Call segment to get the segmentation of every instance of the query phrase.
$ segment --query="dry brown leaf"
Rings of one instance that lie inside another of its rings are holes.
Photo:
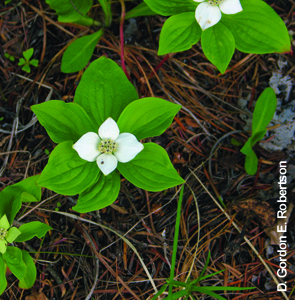
[[[285,234],[282,232],[278,232],[277,227],[280,226],[285,227],[285,223],[288,223],[288,221],[293,210],[295,204],[289,203],[287,208],[286,217],[287,218],[283,218],[277,219],[277,222],[271,227],[267,228],[264,230],[266,234],[270,237],[270,244],[273,245],[279,245],[280,243],[280,238]]]
[[[121,207],[115,204],[111,204],[111,207],[115,210],[122,214],[128,214],[128,211],[123,207]]]
[[[256,218],[258,222],[260,222],[264,229],[265,228],[270,227],[274,225],[276,219],[274,210],[270,204],[264,201],[262,201],[255,199],[248,199],[244,200],[237,201],[232,205],[232,209],[236,210],[238,212],[242,212],[245,214],[253,213]]]
[[[191,127],[196,128],[200,127],[200,125],[194,120],[188,116],[185,116],[184,119],[186,124]]]
[[[33,294],[25,297],[25,300],[48,300],[48,299],[45,295],[44,293],[35,293]]]

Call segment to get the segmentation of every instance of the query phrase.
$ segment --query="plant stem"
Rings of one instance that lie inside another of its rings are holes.
[[[120,39],[121,53],[121,57],[122,67],[124,72],[129,80],[131,80],[131,79],[126,69],[126,67],[124,59],[124,36],[123,29],[125,14],[125,5],[124,0],[119,0],[121,5],[122,10],[121,14],[120,29]]]
[[[170,57],[170,56],[168,53],[156,67],[152,72],[152,73],[149,74],[148,79],[151,79],[155,74],[162,66]]]
[[[172,286],[171,282],[173,281],[174,277],[174,271],[176,262],[176,258],[178,242],[179,229],[181,214],[181,207],[183,196],[184,185],[183,185],[180,192],[179,201],[178,199],[177,214],[176,218],[175,231],[174,238],[173,249],[171,265],[170,274],[169,285],[168,298],[172,300]]]

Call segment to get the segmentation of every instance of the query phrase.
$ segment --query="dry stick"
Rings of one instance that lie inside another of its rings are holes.
[[[213,179],[212,170],[212,162],[211,164],[212,160],[211,159],[219,143],[224,139],[229,136],[233,134],[240,133],[244,132],[240,130],[236,130],[238,131],[233,131],[229,132],[224,135],[219,139],[216,141],[212,148],[210,152],[209,159],[209,173],[211,178]]]
[[[42,66],[45,55],[46,50],[47,36],[47,28],[45,19],[43,17],[43,46],[41,55],[40,60],[40,67]],[[43,11],[43,8],[41,3],[40,0],[38,0],[38,3],[42,11]]]
[[[97,257],[95,257],[96,268],[95,271],[95,276],[93,285],[86,298],[85,299],[85,300],[89,300],[91,297],[93,293],[96,286],[98,280],[99,270],[99,258]],[[89,240],[92,246],[91,245],[91,249],[95,249],[94,243],[93,242],[91,238],[88,234],[86,230],[82,227],[83,229],[83,235],[85,234]]]
[[[18,117],[20,110],[21,105],[26,95],[20,99],[17,103],[16,110],[16,115],[13,124],[12,130],[8,131],[0,129],[0,132],[6,133],[11,135],[8,146],[7,153],[8,153],[4,160],[3,166],[0,170],[0,175],[1,177],[7,165],[9,154],[14,152],[16,151],[10,151],[12,144],[12,142],[13,136],[29,128],[34,125],[37,121],[37,117],[35,115],[28,124],[22,127],[22,129],[18,130],[19,123],[19,119]],[[50,89],[50,91],[45,101],[46,101],[50,100],[53,90],[53,88],[44,84],[35,81],[35,82],[46,88]],[[18,74],[12,73],[13,74],[23,79],[25,79],[29,81],[34,82],[34,80],[31,79]],[[24,179],[26,178],[28,168],[27,167]],[[31,153],[30,155],[29,162],[31,158]]]
[[[54,25],[61,30],[65,32],[69,35],[74,37],[76,35],[71,32],[67,30],[56,22],[54,21],[50,18],[44,14],[44,12],[38,9],[27,2],[28,1],[22,0],[23,2],[24,3],[31,7],[31,9],[32,9],[39,15],[44,18],[49,22]]]
[[[153,91],[150,85],[149,80],[141,65],[137,60],[133,54],[131,52],[130,55],[135,61],[138,67],[141,71],[145,79],[145,81],[148,87],[149,91],[151,95],[151,97],[154,97]],[[150,65],[148,61],[148,60],[145,59],[144,56],[143,57],[148,65]],[[150,67],[152,68],[151,65]]]
[[[68,213],[61,212],[57,211],[47,210],[48,209],[43,209],[41,210],[48,211],[54,213],[60,214],[78,220],[95,225],[101,227],[114,233],[122,239],[135,253],[138,257],[150,281],[156,293],[158,292],[157,288],[146,266],[143,261],[138,252],[132,243],[126,238],[125,237],[114,230],[108,227],[98,223],[88,220],[72,214]],[[96,253],[99,254],[99,259],[103,259],[100,253],[97,253],[98,252],[94,249]],[[104,263],[105,261],[103,260],[102,262]],[[103,249],[100,251],[101,252]]]
[[[95,245],[94,245],[92,240],[90,237],[83,228],[83,235],[86,240],[87,244],[88,244],[92,251],[95,255],[103,264],[112,275],[119,280],[122,285],[137,299],[140,300],[140,299],[125,283],[121,278],[121,277],[117,275],[115,271],[110,267],[101,254],[102,253],[97,252]]]
[[[56,194],[46,199],[39,203],[30,210],[28,211],[17,220],[18,221],[19,221],[29,214],[37,208],[47,201],[52,199],[56,197],[57,196],[59,196],[59,194]]]
[[[15,134],[16,136],[19,122],[19,118],[18,118],[22,102],[26,96],[26,94],[18,100],[16,107],[16,114],[14,119],[12,128],[11,132],[9,132],[11,136],[10,137],[8,146],[7,151],[9,154],[7,154],[4,160],[2,168],[0,170],[0,177],[1,177],[7,165],[10,153],[11,153],[10,150],[12,146],[12,141]]]
[[[181,105],[182,106],[181,110],[182,109],[189,113],[194,120],[196,121],[203,130],[208,137],[211,137],[212,136],[207,129],[203,126],[199,120],[190,110],[185,107],[180,103],[170,94],[163,89],[158,85],[156,84],[159,88],[163,90],[173,101],[174,102],[177,104]]]
[[[244,236],[244,239],[249,246],[257,256],[266,269],[270,274],[274,281],[278,286],[279,282],[275,275],[273,273],[269,266],[268,266],[264,260],[251,243],[248,238]],[[215,203],[228,219],[230,221],[232,220],[230,216],[223,208],[220,204],[213,196],[209,191],[204,185],[198,177],[198,176],[194,174],[194,173],[190,168],[190,171],[198,181],[204,189],[212,199]],[[233,226],[234,226],[239,233],[241,233],[241,231],[237,224],[236,225],[235,221],[232,221]],[[283,290],[282,293],[285,299],[288,300],[289,300],[288,296],[287,295]]]
[[[26,169],[25,174],[23,179],[26,179],[28,171],[29,166],[31,161],[31,153],[28,151],[19,150],[15,150],[15,151],[4,152],[0,153],[0,155],[6,155],[6,154],[8,155],[12,153],[28,153],[29,155],[29,157]]]
[[[51,96],[53,92],[53,88],[45,84],[43,84],[39,82],[18,74],[12,73],[13,74],[23,79],[33,82],[37,83],[42,86],[49,89],[50,90],[48,95],[45,100],[45,102],[50,100]],[[17,130],[16,129],[15,134],[17,134],[25,130],[34,125],[37,121],[38,120],[36,116],[34,115],[30,122],[26,125],[21,128],[23,129]],[[4,130],[0,129],[0,132],[7,133],[7,134],[11,134],[11,132],[9,131]]]

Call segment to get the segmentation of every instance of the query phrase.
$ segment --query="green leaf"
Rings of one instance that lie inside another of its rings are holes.
[[[257,133],[264,130],[268,125],[272,119],[275,113],[277,104],[277,101],[275,93],[273,89],[269,87],[264,90],[258,99],[255,106],[253,114],[252,129],[252,136],[253,136]]]
[[[21,249],[22,257],[22,258],[27,267],[27,270],[25,276],[22,280],[19,281],[19,287],[25,289],[30,289],[33,285],[36,280],[36,275],[37,273],[35,265],[33,260],[31,256],[26,251],[22,250]]]
[[[163,300],[171,300],[169,299],[175,300],[180,299],[185,296],[188,295],[188,291],[186,290],[180,290],[182,291],[178,291],[174,293],[171,295],[172,297],[171,299],[170,295],[164,298],[161,299]]]
[[[27,63],[26,62],[23,58],[20,58],[19,61],[18,66],[21,66]]]
[[[51,227],[46,224],[42,223],[38,221],[32,221],[34,222],[27,223],[19,227],[19,231],[22,233],[15,239],[15,242],[21,242],[29,240],[35,236],[39,237],[37,238],[42,238],[47,232],[48,231],[52,229]]]
[[[77,205],[73,207],[73,210],[77,211],[81,213],[84,213],[101,209],[110,205],[117,199],[120,189],[120,177],[119,172],[115,171],[106,176],[100,173],[97,182],[86,190],[81,193],[78,200]]]
[[[38,67],[38,64],[39,60],[33,59],[29,62],[30,64],[31,65],[32,65],[36,67]]]
[[[285,24],[272,8],[262,0],[240,0],[243,10],[244,11],[231,15],[227,15],[223,14],[221,21],[231,32],[234,37],[237,49],[243,52],[250,53],[261,54],[277,52],[282,53],[291,51],[290,38]]]
[[[164,284],[159,291],[155,294],[151,300],[157,300],[159,296],[163,294],[166,289],[168,285],[169,284]]]
[[[34,50],[35,49],[31,48],[23,52],[23,55],[26,60],[29,61],[33,54]]]
[[[83,25],[89,26],[93,24],[93,19],[92,19],[86,15],[90,9],[92,5],[92,0],[82,0],[84,1],[76,0],[72,0],[72,4],[70,0],[62,0],[64,1],[56,0],[46,0],[46,3],[48,3],[52,9],[56,10],[56,14],[58,15],[58,21],[68,23],[75,23]]]
[[[6,270],[7,268],[4,261],[3,256],[4,255],[0,254],[0,295],[4,292],[7,286],[6,275]]]
[[[245,144],[241,149],[240,152],[241,152],[246,155],[250,156],[253,155],[252,144],[252,137],[250,137]]]
[[[91,58],[96,45],[103,34],[104,33],[103,28],[97,32],[77,39],[73,43],[68,46],[62,58],[61,71],[65,73],[71,73],[79,71],[83,69],[87,64]]]
[[[231,144],[237,146],[241,146],[242,144],[243,143],[239,141],[234,138],[231,138]]]
[[[148,5],[144,2],[142,2],[134,8],[125,14],[125,19],[133,18],[141,16],[145,16],[156,15],[158,14],[156,13],[150,9]]]
[[[211,291],[240,291],[245,290],[254,289],[257,287],[233,287],[217,286],[208,286],[205,288]],[[199,288],[197,285],[196,287],[196,291],[198,287]]]
[[[25,64],[22,68],[22,70],[28,73],[32,72],[31,71],[29,64]]]
[[[176,258],[178,246],[179,229],[180,225],[181,213],[181,206],[183,199],[184,184],[181,188],[179,198],[177,205],[177,211],[175,228],[173,245],[173,249],[172,256],[170,272],[169,285],[169,290],[168,294],[172,294],[172,282],[174,277],[174,273],[176,262]]]
[[[235,50],[235,41],[233,36],[229,30],[223,25],[220,22],[215,25],[203,31],[201,41],[201,43],[204,53],[211,63],[215,65],[221,73],[224,73],[232,57]]]
[[[268,130],[263,130],[258,132],[257,131],[254,135],[254,136],[251,137],[251,145],[252,147],[259,141],[264,137],[267,131]]]
[[[149,6],[151,10],[161,15],[166,16],[174,15],[179,14],[185,12],[195,11],[196,8],[198,4],[192,0],[144,0],[145,3]]]
[[[14,247],[8,246],[5,253],[3,254],[3,258],[6,264],[10,270],[19,280],[23,280],[26,274],[27,268],[26,264],[25,263],[22,258],[22,253],[20,249],[16,247]]]
[[[248,175],[253,175],[257,172],[258,164],[258,159],[254,151],[252,155],[247,155],[245,159],[245,169]]]
[[[117,123],[121,133],[126,132],[134,134],[138,140],[143,139],[148,137],[152,137],[157,136],[163,133],[170,125],[173,119],[176,114],[182,107],[180,106],[159,98],[149,97],[134,101],[127,106],[121,114]]]
[[[89,162],[80,158],[77,153],[72,147],[73,141],[65,141],[56,146],[49,157],[49,161],[42,173],[40,178],[37,182],[38,185],[54,191],[54,192],[65,195],[76,195],[87,189],[89,186],[93,185],[99,172],[99,169],[96,162]]]
[[[116,63],[103,56],[92,62],[83,75],[81,81],[77,87],[74,102],[82,106],[96,127],[98,129],[103,122],[109,117],[110,117],[117,121],[121,113],[126,106],[133,101],[139,98],[134,86],[130,83],[125,74]]]
[[[150,191],[155,192],[164,190],[175,186],[184,183],[184,181],[178,174],[174,168],[166,152],[163,148],[158,145],[154,143],[144,143],[144,148],[134,159],[127,163],[118,163],[118,169],[125,178],[133,184],[140,188]]]
[[[226,300],[227,300],[227,299],[215,293],[210,290],[210,287],[207,287],[207,288],[196,286],[198,287],[192,287],[193,291],[197,291],[202,293],[203,294],[208,295],[212,297],[214,298],[212,299]]]
[[[95,128],[83,108],[75,103],[66,103],[62,101],[58,100],[52,100],[39,104],[31,106],[32,111],[35,113],[38,119],[42,126],[44,126],[51,139],[56,143],[58,143],[69,140],[76,142],[80,137],[86,133],[91,131],[97,132],[99,128]]]
[[[36,175],[23,180],[13,185],[7,187],[0,192],[0,217],[6,214],[7,218],[11,225],[18,211],[20,210],[22,201],[22,193],[24,192],[29,193],[39,201],[40,201],[41,197],[41,188],[36,185],[36,182],[41,175]]]
[[[25,192],[22,192],[21,197],[21,202],[35,202],[39,201],[38,199],[29,193]]]
[[[160,35],[159,48],[158,55],[163,55],[169,53],[183,51],[190,49],[193,45],[197,43],[201,37],[202,31],[200,27],[195,18],[195,14],[192,10],[192,12],[186,12],[176,15],[172,16],[165,22]]]
[[[4,52],[4,56],[9,59],[9,60],[13,62],[14,60],[15,62],[15,58],[13,56],[6,52]]]
[[[104,12],[105,18],[105,23],[106,27],[109,27],[112,21],[111,3],[109,0],[108,0],[98,0]],[[125,18],[126,20],[126,17]]]

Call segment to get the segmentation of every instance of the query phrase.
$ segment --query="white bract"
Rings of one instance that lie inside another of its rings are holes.
[[[116,169],[118,161],[122,163],[130,162],[137,154],[143,150],[143,146],[132,133],[120,133],[117,123],[112,118],[108,118],[100,127],[97,134],[93,132],[89,132],[83,135],[73,146],[73,147],[81,158],[87,161],[92,162],[96,161],[97,165],[104,175],[107,175]]]
[[[195,12],[195,16],[197,21],[202,29],[202,31],[216,24],[220,21],[222,14],[220,13],[229,14],[235,14],[242,11],[242,7],[239,0],[193,0],[200,3],[197,7]]]

